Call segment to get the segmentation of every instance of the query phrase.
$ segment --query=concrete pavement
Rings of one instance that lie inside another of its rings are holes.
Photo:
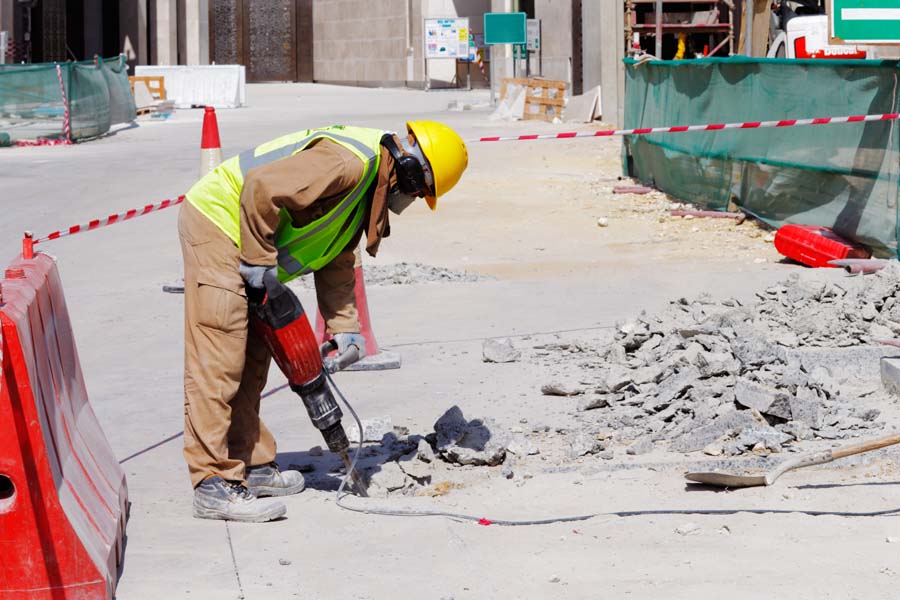
[[[900,523],[893,517],[865,515],[895,506],[898,477],[881,465],[826,472],[832,487],[820,487],[822,472],[798,475],[785,485],[738,494],[686,493],[677,472],[578,470],[538,474],[521,486],[498,476],[436,499],[412,498],[402,504],[510,518],[622,511],[652,512],[531,528],[483,527],[436,518],[404,519],[355,514],[337,509],[328,478],[288,501],[287,520],[255,526],[192,519],[191,492],[181,452],[182,298],[159,290],[181,276],[175,209],[46,245],[59,261],[91,401],[118,457],[123,458],[133,504],[119,598],[389,598],[404,595],[428,598],[582,598],[599,596],[702,598],[727,592],[733,599],[780,595],[796,598],[892,597],[900,562],[885,538],[900,535]],[[362,416],[392,415],[394,424],[425,435],[443,411],[453,404],[507,423],[565,418],[572,406],[540,395],[541,375],[524,363],[488,366],[480,361],[482,338],[513,335],[521,345],[598,335],[638,311],[659,309],[672,298],[704,292],[747,299],[794,267],[736,260],[721,252],[700,262],[668,260],[659,245],[610,245],[596,238],[596,227],[574,231],[586,212],[578,196],[586,181],[619,174],[595,161],[593,141],[578,141],[566,146],[522,145],[503,150],[471,146],[471,167],[459,189],[434,215],[417,209],[397,220],[378,262],[409,260],[493,274],[494,280],[471,283],[370,287],[368,297],[380,344],[402,353],[403,369],[388,372],[341,374],[337,380]],[[69,148],[3,149],[4,218],[0,224],[0,249],[8,258],[17,252],[21,231],[45,232],[183,193],[196,178],[202,111],[179,111],[171,121],[144,123],[103,139]],[[341,123],[400,129],[407,118],[434,118],[456,127],[465,138],[493,131],[525,132],[561,129],[548,123],[490,123],[486,110],[446,112],[449,101],[484,102],[484,93],[370,90],[310,85],[249,85],[247,109],[218,112],[225,156],[295,129]],[[263,400],[263,417],[277,436],[282,465],[313,461],[307,449],[322,443],[293,393],[280,389]],[[514,166],[543,157],[555,183],[549,189],[534,168]],[[684,537],[674,530],[688,521],[699,524],[698,534]],[[501,185],[508,171],[529,194]],[[277,390],[284,380],[273,370],[268,389]],[[759,512],[683,514],[697,509]],[[834,514],[811,517],[810,509]],[[311,292],[303,304],[315,306]]]

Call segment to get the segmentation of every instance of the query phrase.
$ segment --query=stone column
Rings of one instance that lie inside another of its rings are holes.
[[[148,64],[147,25],[148,21],[147,0],[120,0],[119,29],[120,47],[131,67],[137,64]]]
[[[177,30],[177,0],[155,0],[153,9],[151,13],[151,30],[153,38],[151,57],[151,63],[158,65],[176,65],[178,61]]]
[[[625,75],[623,62],[625,42],[624,37],[624,3],[599,3],[600,55],[601,102],[602,120],[617,127],[623,127]]]
[[[513,76],[513,55],[511,45],[505,44],[493,45],[490,48],[491,57],[490,70],[491,94],[492,102],[495,98],[499,102],[500,87],[503,79],[504,78]],[[491,12],[513,12],[514,6],[513,0],[491,0]]]
[[[209,23],[208,19],[209,9],[209,0],[185,0],[185,39],[186,65],[206,65],[210,63],[209,50]]]
[[[586,1],[582,3],[582,56],[583,85],[585,92],[601,84],[601,57],[603,46],[601,34],[601,2]]]

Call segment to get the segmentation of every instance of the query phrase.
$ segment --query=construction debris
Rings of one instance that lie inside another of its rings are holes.
[[[704,295],[695,300],[679,299],[658,315],[646,315],[619,325],[612,341],[594,347],[578,343],[578,375],[592,394],[576,406],[589,428],[571,438],[568,456],[573,458],[598,451],[589,431],[614,429],[618,441],[631,443],[627,453],[637,455],[652,450],[654,442],[664,442],[671,452],[705,452],[710,455],[778,452],[803,439],[843,439],[883,427],[879,410],[860,401],[884,402],[887,397],[880,387],[864,389],[860,373],[874,370],[885,348],[865,346],[872,336],[891,337],[900,333],[900,266],[893,264],[853,286],[799,278],[795,275],[757,295],[758,302],[746,305],[734,299],[717,302]],[[571,353],[570,346],[543,344],[534,358],[558,369],[561,352]],[[542,394],[570,395],[575,389],[556,383],[542,385]]]
[[[381,441],[385,435],[393,432],[393,425],[390,415],[369,419],[362,419],[363,433],[363,437],[362,441],[367,442]],[[360,440],[360,435],[359,428],[355,423],[351,423],[347,428],[347,434],[348,440],[352,443],[358,443]]]
[[[405,285],[425,283],[466,283],[484,281],[492,279],[486,276],[418,263],[410,263],[403,262],[395,264],[379,265],[364,264],[363,273],[366,285]],[[311,289],[314,285],[313,276],[304,276],[292,280],[291,287],[295,286],[301,289]]]
[[[640,195],[647,194],[655,190],[651,187],[636,185],[625,185],[621,186],[616,186],[612,189],[614,194],[633,194]]]
[[[509,338],[503,338],[499,339],[488,339],[484,340],[482,347],[483,362],[500,363],[509,363],[519,360],[521,356],[521,352],[515,348]]]
[[[461,465],[478,465],[496,466],[503,462],[510,439],[510,433],[490,418],[466,420],[459,406],[453,406],[435,423],[434,428],[436,436],[436,449],[439,456],[449,462]]]

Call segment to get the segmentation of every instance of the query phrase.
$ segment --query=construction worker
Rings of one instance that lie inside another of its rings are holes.
[[[282,281],[313,272],[319,309],[342,353],[354,344],[364,356],[366,343],[360,332],[354,293],[355,275],[353,252],[365,232],[367,252],[374,257],[382,238],[390,234],[388,211],[399,214],[417,198],[424,198],[430,208],[457,183],[467,165],[467,150],[461,138],[450,127],[431,121],[409,121],[405,137],[374,129],[337,126],[303,131],[283,136],[225,161],[190,188],[178,220],[184,263],[185,289],[185,417],[184,452],[194,490],[194,517],[259,522],[280,518],[287,512],[283,502],[257,497],[290,495],[304,490],[304,476],[296,471],[280,471],[275,462],[276,448],[274,437],[259,417],[260,401],[271,357],[261,338],[248,329],[247,287],[262,288],[265,272],[276,269]]]

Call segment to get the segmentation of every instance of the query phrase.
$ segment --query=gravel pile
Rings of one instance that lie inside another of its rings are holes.
[[[425,283],[442,283],[475,282],[489,280],[493,278],[476,274],[418,263],[408,263],[403,262],[387,265],[363,265],[363,271],[366,285],[403,285]],[[313,276],[305,276],[295,280],[292,284],[300,288],[312,288],[314,284]]]
[[[584,395],[578,408],[586,418],[588,433],[611,429],[619,440],[633,440],[630,455],[651,451],[657,441],[677,452],[705,451],[709,455],[737,455],[748,451],[777,452],[803,439],[844,439],[884,427],[879,409],[866,407],[887,402],[887,396],[877,387],[860,388],[861,382],[840,373],[840,348],[859,345],[880,337],[892,338],[900,332],[900,304],[895,300],[900,289],[900,268],[896,264],[852,286],[798,280],[796,275],[758,295],[759,301],[745,306],[735,299],[717,302],[708,297],[675,301],[659,315],[644,315],[618,326],[613,342],[599,347],[583,344],[562,344],[538,346],[548,366],[561,364],[560,353],[565,352],[580,365],[579,385],[551,383],[542,386],[542,393],[553,395]],[[836,368],[804,365],[803,352],[810,348],[834,348]]]

